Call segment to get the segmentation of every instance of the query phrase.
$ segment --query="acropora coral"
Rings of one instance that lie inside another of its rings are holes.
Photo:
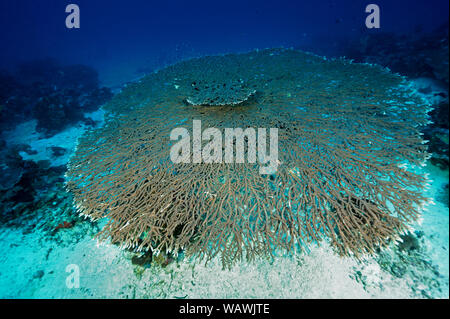
[[[381,67],[338,59],[330,60],[295,50],[271,49],[241,54],[202,57],[178,63],[148,75],[139,81],[128,85],[105,106],[109,114],[106,126],[90,132],[80,139],[76,154],[71,158],[66,187],[73,193],[78,210],[95,221],[106,217],[108,222],[97,238],[140,250],[179,252],[181,248],[188,254],[205,257],[207,261],[219,254],[224,265],[230,265],[243,257],[250,260],[259,255],[273,256],[277,250],[294,251],[327,237],[339,254],[357,256],[373,252],[406,229],[419,215],[426,200],[422,193],[427,179],[412,168],[421,165],[429,157],[419,129],[428,122],[428,106],[415,95],[405,79]],[[217,128],[254,127],[278,128],[280,165],[273,175],[260,175],[256,163],[172,163],[170,159],[170,130],[185,122],[201,119],[203,127]],[[202,101],[222,101],[218,103],[185,103],[193,94],[194,83],[237,84],[244,103],[221,103],[228,100],[234,102],[225,87],[209,91],[211,96],[198,95]]]

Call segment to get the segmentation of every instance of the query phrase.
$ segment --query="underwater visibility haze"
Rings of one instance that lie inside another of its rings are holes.
[[[166,298],[170,299],[241,298],[365,298],[449,298],[449,210],[448,167],[449,159],[448,88],[449,82],[448,1],[218,1],[58,1],[0,0],[0,235],[0,298]]]

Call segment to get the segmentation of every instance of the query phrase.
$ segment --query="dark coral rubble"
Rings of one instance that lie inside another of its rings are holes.
[[[59,218],[58,214],[51,214],[42,217],[39,213],[41,208],[56,209],[57,206],[61,204],[63,197],[71,198],[69,195],[65,195],[62,188],[64,179],[65,166],[52,167],[48,161],[42,161],[36,162],[23,160],[18,153],[18,149],[14,147],[4,148],[0,153],[0,160],[3,165],[3,170],[10,178],[0,178],[0,201],[2,209],[0,213],[0,224],[3,227],[12,227],[23,228],[28,232],[30,227],[40,224],[48,229],[47,220],[54,218]],[[70,218],[77,218],[77,214],[69,213],[72,211],[71,206],[65,206],[66,217],[72,215]],[[58,210],[64,206],[63,204]]]
[[[97,125],[90,119],[85,117],[86,113],[96,111],[112,97],[111,90],[99,86],[97,72],[90,67],[81,65],[64,66],[51,59],[26,62],[10,72],[0,71],[0,128],[2,133],[13,129],[21,123],[35,119],[38,138],[49,138],[65,129],[82,122],[89,126]],[[38,153],[31,145],[18,143],[13,136],[1,135],[0,140],[0,203],[1,207],[0,218],[0,226],[22,228],[27,232],[33,231],[39,228],[51,234],[54,228],[61,222],[73,223],[80,218],[74,213],[71,196],[65,192],[63,185],[66,166],[62,160],[56,164],[52,161],[68,153],[67,145],[48,145],[48,158],[36,161],[24,158]]]
[[[99,87],[98,75],[96,71],[90,67],[81,65],[74,65],[64,66],[51,59],[46,59],[25,63],[17,67],[16,71],[8,73],[4,71],[0,72],[0,126],[3,130],[12,128],[19,123],[33,118],[37,120],[37,130],[47,136],[51,136],[80,121],[87,121],[83,113],[95,111],[113,96],[109,88]]]

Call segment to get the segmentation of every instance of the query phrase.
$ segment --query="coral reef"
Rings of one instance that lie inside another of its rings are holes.
[[[99,84],[97,72],[93,68],[83,65],[61,65],[56,59],[50,58],[44,58],[23,63],[17,67],[16,77],[18,81],[24,85],[30,86],[31,85],[42,84],[49,87],[53,87],[55,90],[68,89],[76,89],[82,91],[91,91],[97,89]]]
[[[383,68],[362,64],[355,64],[343,59],[330,60],[293,50],[274,49],[241,54],[206,57],[182,62],[149,75],[137,83],[129,85],[104,107],[113,115],[103,128],[91,132],[80,139],[76,153],[69,163],[67,187],[73,194],[79,211],[94,220],[108,217],[108,222],[97,238],[140,250],[166,251],[176,253],[182,248],[189,254],[211,258],[220,254],[224,267],[242,258],[252,259],[259,255],[273,256],[277,249],[290,251],[303,248],[309,243],[328,238],[339,254],[356,256],[374,251],[399,235],[416,218],[427,199],[421,193],[427,182],[426,178],[409,169],[413,165],[421,165],[428,156],[420,131],[428,122],[428,107],[421,98],[415,96],[407,81]],[[269,176],[259,174],[256,164],[175,164],[170,161],[170,131],[184,121],[201,120],[204,127],[255,127],[278,128],[280,165],[276,173]],[[182,102],[192,94],[192,83],[220,83],[231,78],[239,78],[250,88],[260,94],[258,99],[244,105],[213,105],[193,107]]]
[[[431,292],[437,293],[436,291],[442,292],[445,288],[441,286],[442,274],[439,273],[438,267],[430,262],[424,242],[423,233],[419,231],[405,233],[401,237],[401,242],[397,245],[391,245],[391,249],[381,252],[376,256],[376,260],[383,270],[391,274],[396,278],[402,278],[407,281],[413,292],[416,298],[433,298]]]
[[[0,72],[0,128],[5,129],[10,129],[19,123],[34,118],[38,120],[37,130],[48,137],[57,133],[71,125],[81,121],[89,121],[84,117],[84,113],[94,111],[111,98],[113,93],[107,88],[100,88],[96,71],[88,66],[78,65],[63,66],[51,59],[44,59],[21,64],[15,73]]]
[[[354,41],[350,41],[347,45],[341,44],[340,50],[341,54],[358,62],[374,63],[383,66],[388,67],[392,70],[413,79],[418,78],[426,78],[439,84],[439,91],[428,86],[422,87],[423,92],[433,103],[433,110],[430,114],[432,122],[423,129],[425,139],[430,141],[429,144],[432,163],[444,169],[448,169],[449,161],[449,118],[448,114],[449,108],[448,92],[449,76],[449,44],[448,23],[429,33],[416,33],[402,35],[394,33],[377,33],[365,35]]]
[[[59,91],[43,97],[37,102],[32,111],[33,117],[37,119],[37,125],[36,129],[37,131],[45,134],[45,136],[51,136],[61,131],[73,123],[81,121],[84,117],[83,113],[79,107],[77,100],[72,98],[69,94]]]
[[[229,80],[220,82],[218,83],[211,79],[203,83],[192,82],[192,92],[186,100],[187,103],[194,106],[213,106],[236,105],[246,102],[256,92],[254,89],[246,87],[241,79],[236,81]]]
[[[75,241],[79,241],[87,235],[92,236],[100,229],[91,223],[81,222],[82,218],[76,214],[72,204],[73,200],[71,195],[64,190],[64,174],[66,170],[66,166],[51,167],[47,161],[36,162],[22,160],[17,151],[22,148],[14,147],[7,147],[0,152],[0,163],[8,162],[22,173],[15,178],[8,181],[8,188],[0,188],[0,202],[2,209],[0,213],[0,226],[2,230],[8,230],[18,231],[24,235],[37,234],[39,239],[47,244],[49,240],[59,247],[63,247]],[[70,236],[57,230],[70,229]],[[48,253],[42,250],[42,259],[48,259]],[[0,176],[0,183],[4,182]]]
[[[22,228],[26,231],[30,231],[39,224],[50,232],[56,226],[50,226],[46,223],[52,218],[60,218],[56,212],[62,209],[68,219],[78,218],[71,207],[70,202],[71,199],[70,194],[65,194],[61,191],[64,179],[63,175],[66,167],[49,167],[48,163],[27,161],[20,160],[15,163],[22,168],[21,176],[8,184],[9,188],[5,189],[0,189],[0,202],[2,206],[2,210],[0,216],[0,222],[3,227],[15,227]],[[50,213],[47,212],[48,216],[42,216],[38,213],[42,207],[54,211]],[[62,204],[61,196],[68,199],[69,206]],[[56,195],[56,189],[59,189],[59,194]]]
[[[0,144],[1,148],[0,149],[0,191],[6,191],[10,189],[20,181],[23,175],[24,171],[24,167],[23,162],[18,152],[18,148],[8,148],[6,142],[2,141]]]
[[[432,155],[430,161],[435,165],[443,169],[448,169],[449,165],[449,107],[448,90],[443,98],[436,103],[435,104],[433,110],[429,113],[433,123],[424,128],[424,138],[430,141],[429,144],[429,150]]]
[[[443,85],[438,81],[434,79],[424,78],[419,78],[413,80],[417,90],[432,106],[432,109],[429,114],[430,115],[431,123],[423,128],[424,138],[429,141],[429,151],[431,154],[430,162],[442,169],[448,169],[449,163],[449,104],[448,87]]]
[[[379,33],[367,34],[342,46],[341,50],[342,54],[359,62],[375,63],[389,68],[395,72],[414,78],[421,77],[435,78],[447,84],[449,83],[449,31],[448,23],[443,25],[433,32],[424,34],[419,33],[416,35],[413,33],[404,35],[395,33]]]

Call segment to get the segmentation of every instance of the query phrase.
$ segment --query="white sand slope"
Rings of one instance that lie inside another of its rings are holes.
[[[362,268],[354,260],[338,258],[328,247],[314,247],[308,255],[292,257],[282,257],[273,262],[259,261],[252,263],[241,262],[230,270],[222,270],[220,262],[216,260],[206,266],[202,264],[195,265],[188,260],[171,264],[165,268],[153,267],[145,270],[141,277],[135,273],[137,266],[133,266],[128,258],[130,254],[110,245],[97,247],[96,242],[88,238],[64,247],[58,245],[50,240],[40,246],[37,232],[24,236],[18,231],[6,231],[1,234],[1,247],[5,253],[0,256],[0,297],[5,298],[407,298],[413,296],[406,283],[395,279],[382,271],[374,261],[368,262],[363,271],[371,286],[365,287],[351,276],[355,268]],[[76,264],[80,270],[80,288],[67,288],[66,283],[67,274],[66,267],[71,264]]]

